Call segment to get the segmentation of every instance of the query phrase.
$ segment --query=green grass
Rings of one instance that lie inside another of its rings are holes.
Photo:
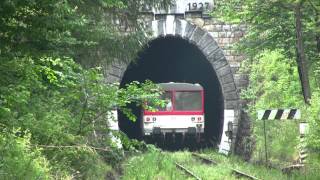
[[[124,172],[122,179],[127,180],[149,180],[153,179],[158,180],[181,179],[186,179],[185,175],[176,170],[174,162],[169,153],[157,151],[152,151],[147,153],[132,157],[127,161],[123,164]]]
[[[267,168],[261,165],[256,165],[245,162],[238,158],[233,156],[225,156],[220,154],[213,150],[204,150],[200,153],[204,156],[214,160],[219,163],[216,165],[207,165],[202,163],[198,160],[191,156],[191,153],[187,151],[171,152],[163,152],[155,150],[150,152],[129,158],[123,165],[123,170],[124,168],[122,179],[129,180],[173,180],[180,179],[185,180],[192,179],[183,173],[183,172],[176,169],[174,162],[176,162],[184,166],[193,172],[199,177],[204,180],[232,180],[239,179],[232,172],[231,168],[234,168],[243,172],[247,173],[260,179],[268,180],[303,179],[318,179],[317,172],[309,171],[306,177],[302,173],[297,172],[290,176],[283,174],[280,170]]]

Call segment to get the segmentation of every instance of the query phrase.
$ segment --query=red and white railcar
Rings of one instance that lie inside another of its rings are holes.
[[[192,134],[200,136],[204,131],[205,120],[204,117],[204,92],[203,88],[200,84],[180,83],[160,83],[159,85],[165,92],[162,97],[163,99],[167,99],[168,102],[165,108],[159,108],[159,110],[155,112],[143,110],[142,115],[142,126],[144,136],[148,136],[160,134],[173,133]]]

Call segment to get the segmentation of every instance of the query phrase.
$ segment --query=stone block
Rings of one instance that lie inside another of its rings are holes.
[[[210,44],[209,44],[202,50],[203,52],[207,57],[208,59],[210,55],[211,54],[218,50],[219,48],[219,47],[215,41],[211,41]]]
[[[235,38],[240,38],[244,36],[244,32],[242,31],[236,31],[233,33]]]
[[[218,44],[229,44],[230,42],[230,38],[218,38]]]
[[[186,20],[188,18],[194,19],[192,18],[201,18],[202,14],[201,12],[187,12],[186,14],[185,12],[185,16]]]
[[[212,43],[215,43],[214,40],[209,33],[205,33],[205,34],[201,39],[199,42],[197,42],[198,47],[202,50]]]
[[[182,33],[182,24],[180,20],[177,20],[173,23],[175,23],[175,35],[181,35]]]
[[[239,68],[240,68],[240,63],[235,61],[231,61],[230,63],[229,61],[230,67]]]
[[[164,36],[165,34],[164,35],[165,27],[165,21],[163,20],[158,20],[157,27],[157,35],[155,36]]]
[[[196,26],[188,23],[186,26],[185,31],[183,34],[184,34],[184,37],[189,38],[190,38],[193,33],[194,29],[195,31]]]
[[[215,18],[206,18],[208,19],[204,19],[205,25],[209,25],[209,24],[213,25],[218,24],[222,24],[224,23]]]
[[[230,49],[232,50],[228,50],[230,55],[236,56],[240,55],[239,54],[237,50]]]
[[[247,30],[247,26],[245,24],[241,24],[240,26],[239,24],[239,29],[244,32],[245,31]]]
[[[236,91],[232,91],[232,92],[225,93],[224,96],[225,100],[238,100],[239,98],[239,97]]]
[[[209,32],[210,35],[214,38],[218,38],[218,32]]]
[[[232,32],[240,30],[239,25],[236,24],[232,24],[231,26],[231,30]]]
[[[222,26],[222,31],[226,31],[224,32],[228,31],[231,31],[231,25],[227,24],[226,24]]]
[[[225,103],[225,108],[228,109],[238,109],[239,104],[237,100],[227,100],[223,103]]]
[[[223,92],[227,92],[236,91],[236,87],[234,83],[232,82],[233,83],[222,84],[222,86]]]
[[[230,38],[229,43],[233,43],[238,42],[240,38]]]
[[[228,74],[231,74],[232,75],[231,69],[229,65],[230,64],[226,64],[226,65],[221,67],[217,69],[216,70],[217,73],[219,77],[222,77]],[[214,62],[218,62],[220,61],[216,61]],[[216,67],[215,65],[214,67]]]
[[[152,30],[152,21],[147,21],[149,22],[144,23],[144,27],[148,30]]]
[[[140,14],[138,18],[138,20],[140,20],[144,22],[152,21],[154,18],[154,16],[150,14]]]
[[[212,31],[219,32],[223,31],[223,25],[217,24],[214,26],[214,30]]]
[[[209,54],[208,58],[216,60],[219,60],[227,62],[225,58],[224,59],[224,54],[222,50],[221,49],[217,49],[219,50],[213,52]]]
[[[246,57],[242,55],[238,55],[236,56],[235,56],[234,60],[238,62],[240,62],[244,60],[245,58]]]
[[[225,31],[226,35],[225,37],[230,38],[234,38],[234,33],[230,32],[226,32]]]
[[[232,72],[232,74],[234,74],[238,73],[238,72],[240,68],[238,67],[230,67]]]
[[[234,83],[234,79],[232,74],[227,74],[227,75],[220,77],[220,82],[221,84]]]
[[[191,41],[196,42],[196,43],[200,41],[201,39],[206,33],[205,31],[198,27],[197,26],[193,33],[190,39]]]
[[[231,43],[231,40],[233,39],[229,38],[222,38],[222,43],[225,44]]]
[[[227,55],[226,58],[228,62],[230,62],[234,61],[234,56],[230,55]]]
[[[218,38],[223,38],[227,37],[227,32],[219,32],[218,34]]]
[[[116,68],[112,68],[111,73],[112,74],[117,77],[120,77],[122,73],[121,70],[122,69]]]
[[[185,20],[189,22],[189,23],[193,21],[193,18],[189,17],[186,17]]]
[[[212,31],[210,32],[214,31],[214,25],[210,25],[212,24],[208,25],[205,25],[204,24],[203,29],[207,31]]]
[[[109,84],[110,83],[120,82],[120,78],[110,74],[108,76],[107,74],[106,80]]]
[[[248,83],[249,83],[249,79],[248,79],[247,75],[243,74],[235,74],[234,77],[235,82],[237,87],[239,88],[243,88],[247,87]]]
[[[195,18],[193,21],[194,24],[199,27],[203,27],[204,25],[204,20],[201,18]]]

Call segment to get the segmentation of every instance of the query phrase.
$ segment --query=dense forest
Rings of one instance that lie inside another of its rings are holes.
[[[276,109],[297,108],[302,110],[302,117],[301,122],[307,122],[309,127],[306,139],[306,145],[310,154],[309,163],[313,166],[319,167],[320,158],[319,154],[320,124],[320,39],[320,1],[312,0],[301,1],[287,0],[261,1],[259,0],[227,0],[218,2],[218,8],[212,14],[212,15],[230,23],[243,24],[247,25],[247,31],[245,36],[234,48],[242,52],[246,55],[246,59],[242,64],[242,71],[249,75],[249,85],[247,89],[241,92],[241,98],[247,101],[247,105],[246,110],[249,114],[252,122],[252,134],[247,140],[245,146],[251,154],[251,161],[258,162],[264,161],[265,149],[263,129],[263,125],[262,121],[257,119],[257,111],[267,109]],[[298,136],[299,132],[299,121],[288,121],[283,122],[275,121],[267,122],[267,135],[269,162],[272,166],[283,166],[291,163],[297,159],[300,145]]]
[[[138,9],[142,1],[100,0],[81,0],[77,1],[59,0],[5,0],[0,2],[0,107],[0,179],[103,179],[113,163],[121,159],[121,152],[117,152],[109,136],[109,129],[106,123],[106,118],[111,118],[110,112],[116,108],[120,109],[131,118],[135,119],[125,105],[132,102],[144,102],[148,99],[153,100],[159,95],[156,87],[150,81],[142,84],[135,82],[129,85],[124,89],[118,89],[118,84],[106,84],[102,72],[102,66],[116,60],[123,61],[133,58],[146,39],[143,28],[137,21]],[[121,27],[117,26],[114,19],[121,19],[121,23],[132,30],[125,35],[121,34]],[[165,6],[168,2],[150,1],[143,2],[153,6]]]
[[[104,66],[115,61],[127,61],[134,58],[147,41],[146,30],[138,20],[140,7],[144,4],[160,7],[167,7],[171,1],[140,0],[1,0],[0,5],[0,179],[104,179],[107,173],[122,160],[123,156],[111,139],[106,120],[112,118],[110,112],[117,108],[134,121],[135,118],[126,105],[134,102],[143,106],[145,101],[151,101],[151,104],[164,104],[157,99],[160,93],[157,86],[148,81],[144,83],[133,82],[123,89],[119,89],[117,84],[105,84]],[[249,115],[252,122],[252,134],[247,140],[245,146],[251,155],[250,162],[263,162],[264,148],[261,121],[256,120],[256,113],[258,109],[298,108],[302,110],[302,120],[308,122],[309,126],[306,143],[310,156],[309,160],[311,168],[320,168],[320,2],[316,0],[225,0],[216,2],[216,7],[210,15],[226,22],[247,25],[246,35],[234,48],[246,55],[241,70],[249,76],[250,83],[247,89],[241,92],[241,96],[247,103],[246,111]],[[269,122],[268,127],[268,153],[271,166],[281,166],[296,160],[298,151],[298,122]],[[122,139],[125,151],[142,144],[128,140],[123,134],[117,134]]]

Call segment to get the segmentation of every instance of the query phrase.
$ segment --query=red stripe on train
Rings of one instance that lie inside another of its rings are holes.
[[[204,115],[204,112],[200,111],[178,111],[162,112],[161,111],[153,112],[146,111],[145,110],[144,115]]]

